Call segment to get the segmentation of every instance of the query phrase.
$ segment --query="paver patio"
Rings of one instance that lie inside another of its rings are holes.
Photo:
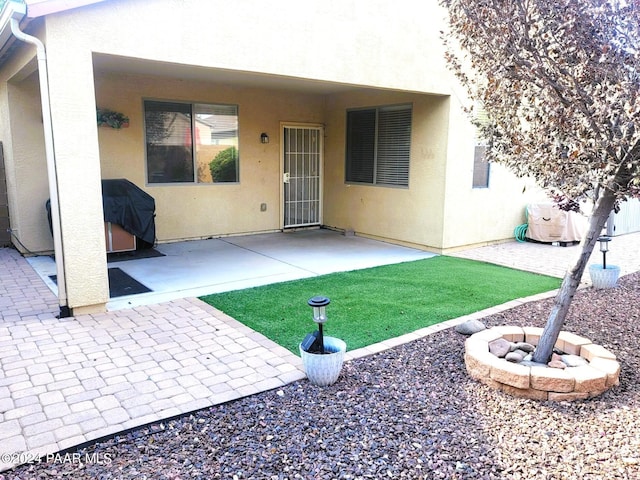
[[[0,293],[3,304],[0,329],[0,414],[1,470],[9,467],[21,458],[12,454],[28,452],[33,455],[51,453],[130,428],[281,386],[304,377],[299,358],[266,338],[195,298],[180,299],[167,303],[105,313],[58,319],[56,299],[48,289],[39,288],[40,280],[15,250],[0,249],[0,264],[13,268],[2,268],[0,275]],[[46,300],[34,307],[27,301],[40,295]]]

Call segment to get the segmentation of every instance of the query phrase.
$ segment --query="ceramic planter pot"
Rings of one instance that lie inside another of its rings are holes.
[[[615,265],[607,265],[606,269],[604,269],[602,264],[594,264],[589,266],[589,272],[594,289],[606,289],[615,287],[620,273],[620,268]]]
[[[330,353],[321,354],[308,352],[302,349],[301,343],[299,347],[305,373],[312,384],[320,386],[329,386],[336,382],[339,376],[343,363],[346,350],[346,344],[344,341],[334,337],[324,336],[324,349]]]

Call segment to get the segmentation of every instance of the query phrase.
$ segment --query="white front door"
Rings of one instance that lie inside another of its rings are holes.
[[[283,176],[284,228],[302,227],[320,225],[321,221],[322,157],[322,150],[323,128],[318,126],[291,126],[283,125]]]

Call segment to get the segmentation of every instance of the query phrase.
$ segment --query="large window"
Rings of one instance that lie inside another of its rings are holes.
[[[408,186],[409,180],[409,169],[411,134],[412,106],[408,105],[403,105],[347,111],[347,120],[346,182],[393,186]]]
[[[234,105],[195,104],[174,102],[144,101],[145,121],[147,182],[151,184],[158,183],[205,183],[238,182],[238,108]]]

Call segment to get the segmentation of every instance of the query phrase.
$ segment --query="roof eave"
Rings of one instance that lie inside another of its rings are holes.
[[[85,6],[102,2],[106,0],[25,0],[28,6],[27,11],[27,16],[30,18],[36,18]]]
[[[11,20],[16,19],[19,23],[26,15],[27,6],[23,3],[12,0],[8,0],[5,4],[0,13],[0,64],[2,63],[2,59],[13,41],[13,37],[11,29]]]

